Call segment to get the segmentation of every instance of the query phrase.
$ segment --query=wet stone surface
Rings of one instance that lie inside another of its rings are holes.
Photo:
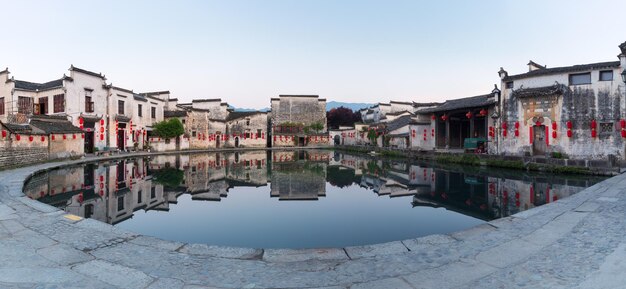
[[[0,261],[0,288],[331,288],[335,289],[380,288],[624,288],[626,264],[623,260],[626,254],[626,175],[617,176],[561,201],[471,229],[447,235],[438,235],[368,246],[318,250],[230,248],[165,241],[128,232],[91,220],[72,220],[59,213],[21,195],[21,184],[32,172],[75,161],[44,164],[0,172]]]

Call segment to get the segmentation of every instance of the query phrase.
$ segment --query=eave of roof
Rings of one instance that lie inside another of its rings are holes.
[[[515,75],[507,76],[502,80],[507,81],[512,81],[532,77],[550,75],[568,73],[583,72],[608,68],[616,68],[620,67],[620,61],[613,61],[609,62],[603,62],[570,66],[550,68],[540,69],[534,70],[526,73]]]
[[[70,69],[68,70],[73,71],[97,77],[102,79],[106,79],[106,78],[103,74],[99,73],[97,73],[83,69],[71,65]]]

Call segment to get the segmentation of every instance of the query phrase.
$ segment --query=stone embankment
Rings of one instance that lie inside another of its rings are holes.
[[[568,198],[450,235],[433,235],[421,238],[365,246],[308,250],[233,248],[165,241],[122,230],[104,223],[67,214],[55,208],[27,198],[21,192],[25,180],[35,172],[97,159],[87,159],[34,165],[0,172],[0,261],[0,288],[146,288],[331,288],[335,289],[398,288],[626,288],[626,210],[626,175],[619,175],[588,188]]]

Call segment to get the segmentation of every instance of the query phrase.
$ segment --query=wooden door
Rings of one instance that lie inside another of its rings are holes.
[[[547,147],[546,142],[545,126],[541,125],[543,126],[534,126],[533,131],[533,155],[545,155]]]

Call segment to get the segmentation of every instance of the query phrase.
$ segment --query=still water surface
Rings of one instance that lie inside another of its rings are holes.
[[[263,248],[312,248],[360,245],[407,239],[433,234],[454,232],[567,197],[603,179],[598,178],[563,176],[549,176],[518,171],[438,165],[433,163],[409,163],[403,160],[373,158],[369,156],[319,150],[305,151],[258,151],[172,155],[104,162],[60,169],[39,174],[29,180],[24,190],[27,196],[55,206],[73,214],[106,222],[131,231],[168,240],[216,245]]]

